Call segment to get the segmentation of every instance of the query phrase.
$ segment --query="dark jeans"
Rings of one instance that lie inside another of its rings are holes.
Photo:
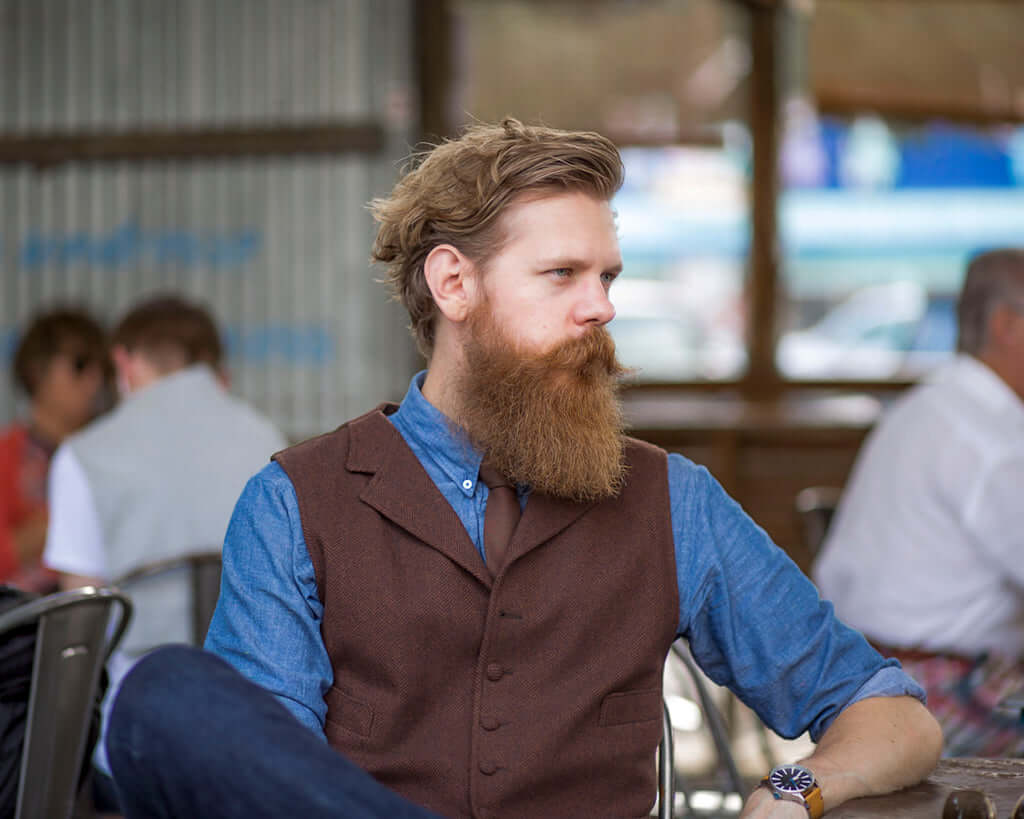
[[[182,646],[167,646],[145,657],[127,675],[115,702],[108,729],[107,748],[122,810],[127,819],[198,817],[206,819],[278,819],[289,816],[317,819],[321,817],[377,817],[421,819],[435,816],[384,787],[299,723],[271,694],[241,676],[233,667],[212,654]]]

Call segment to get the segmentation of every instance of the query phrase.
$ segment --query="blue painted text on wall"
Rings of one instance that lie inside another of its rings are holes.
[[[143,229],[132,220],[105,232],[92,233],[84,231],[46,233],[31,229],[17,248],[17,266],[27,272],[37,272],[48,268],[87,267],[115,271],[149,268],[204,269],[227,270],[240,268],[257,257],[262,246],[262,233],[256,228],[243,228],[222,233],[169,228]]]

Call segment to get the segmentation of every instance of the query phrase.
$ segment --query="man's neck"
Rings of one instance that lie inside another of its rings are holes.
[[[34,433],[45,442],[51,444],[55,447],[79,427],[60,413],[55,411],[50,408],[38,405],[33,405],[31,413],[30,422]]]
[[[459,404],[456,385],[458,380],[456,376],[456,366],[452,358],[435,354],[428,363],[428,370],[421,388],[422,395],[429,403],[450,419],[457,420]]]
[[[1024,402],[1024,377],[1022,377],[1019,363],[1012,359],[1011,354],[1003,354],[1003,350],[996,350],[990,347],[975,357],[991,370]]]

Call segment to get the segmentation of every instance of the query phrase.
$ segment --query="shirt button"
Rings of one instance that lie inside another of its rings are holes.
[[[489,680],[494,681],[500,680],[504,674],[504,669],[499,663],[490,663],[486,669],[486,675]]]
[[[500,727],[500,723],[496,718],[490,717],[486,717],[481,720],[481,727],[487,731],[492,731],[496,730]]]
[[[490,762],[483,762],[479,765],[479,769],[481,773],[487,776],[490,776],[497,772],[498,768],[494,763]]]
[[[466,490],[471,490],[473,487],[473,481],[469,479],[465,479],[462,483],[462,487]]]

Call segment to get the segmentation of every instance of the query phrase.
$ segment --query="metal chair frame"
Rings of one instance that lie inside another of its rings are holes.
[[[734,792],[743,795],[746,790],[733,754],[728,731],[725,722],[706,685],[702,674],[687,647],[679,641],[672,644],[672,653],[680,660],[690,676],[697,694],[703,714],[714,743],[720,765],[723,769]]]
[[[812,561],[816,558],[827,533],[840,499],[841,488],[829,486],[811,486],[800,491],[795,498],[795,508],[799,517],[804,544]]]
[[[658,819],[670,819],[674,816],[675,786],[674,755],[674,741],[670,714],[667,705],[663,702],[663,736],[659,745],[658,786]]]
[[[138,581],[174,570],[185,568],[189,569],[192,600],[192,621],[191,625],[193,645],[202,646],[214,612],[219,594],[221,576],[222,558],[220,550],[205,550],[188,553],[178,557],[152,562],[139,567],[114,580],[112,585],[130,594],[130,587]]]
[[[131,601],[115,589],[84,587],[31,600],[0,615],[0,634],[31,623],[36,623],[36,641],[17,794],[15,819],[68,819],[74,808],[79,777],[83,763],[91,713],[95,705],[101,673],[104,665],[126,630],[132,611]],[[118,615],[111,631],[111,618],[116,610]]]

